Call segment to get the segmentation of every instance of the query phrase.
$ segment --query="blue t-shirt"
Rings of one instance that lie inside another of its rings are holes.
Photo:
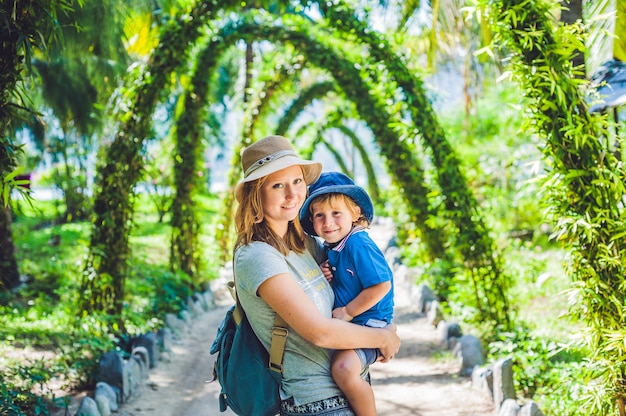
[[[374,306],[360,315],[356,316],[351,322],[363,325],[371,318],[391,323],[394,304],[394,291],[393,274],[382,252],[364,229],[355,229],[346,239],[327,251],[328,259],[333,272],[333,279],[331,283],[335,296],[334,308],[346,306],[364,289],[386,281],[391,281],[391,290]]]

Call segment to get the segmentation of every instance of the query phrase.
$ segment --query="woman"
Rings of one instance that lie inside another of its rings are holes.
[[[364,327],[331,318],[334,296],[331,288],[318,265],[324,260],[324,253],[312,237],[306,237],[298,220],[298,213],[306,197],[307,185],[315,181],[321,173],[321,164],[300,159],[286,139],[279,136],[268,136],[245,149],[242,155],[244,178],[237,186],[235,193],[239,205],[235,217],[237,233],[234,255],[234,268],[238,297],[254,330],[266,347],[269,347],[274,316],[277,312],[290,326],[283,364],[281,415],[312,415],[345,416],[354,415],[347,401],[332,379],[330,368],[330,349],[379,348],[386,362],[399,350],[400,342],[393,325],[380,329]]]

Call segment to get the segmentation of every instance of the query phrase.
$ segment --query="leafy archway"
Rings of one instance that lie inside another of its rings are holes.
[[[120,128],[104,159],[103,164],[99,166],[95,185],[94,216],[90,245],[90,253],[85,269],[80,296],[80,305],[84,312],[101,311],[118,318],[119,326],[124,327],[120,318],[123,307],[125,281],[128,269],[129,247],[128,241],[131,223],[133,189],[141,175],[142,165],[140,153],[146,138],[151,137],[151,117],[163,91],[170,81],[170,74],[187,60],[189,50],[201,35],[201,30],[216,12],[236,5],[236,1],[223,1],[219,6],[212,2],[200,2],[182,16],[169,22],[165,27],[159,45],[145,67],[136,69],[125,93],[125,105],[120,107],[128,110],[120,116]]]
[[[100,170],[97,192],[91,257],[83,285],[84,309],[104,310],[115,315],[120,314],[128,251],[128,233],[132,208],[132,188],[140,176],[141,166],[138,154],[144,138],[150,135],[149,117],[158,99],[158,92],[166,83],[167,75],[186,60],[187,50],[181,51],[180,44],[193,45],[199,37],[200,22],[206,22],[215,11],[211,5],[201,4],[196,7],[193,23],[182,19],[182,23],[172,23],[163,36],[162,43],[145,71],[137,89],[132,91],[135,98],[121,130],[108,153],[108,161]],[[429,218],[434,213],[429,205],[423,172],[412,139],[402,136],[407,132],[402,129],[395,131],[392,126],[402,125],[404,121],[396,114],[390,114],[383,99],[362,76],[352,60],[343,57],[303,28],[294,30],[262,24],[242,23],[227,27],[220,41],[230,45],[241,39],[252,41],[266,39],[276,43],[290,44],[305,55],[314,66],[328,70],[341,87],[343,92],[372,130],[394,180],[403,193],[412,219],[422,232],[423,239],[437,258],[447,257],[442,230],[432,228]],[[508,322],[508,305],[505,292],[506,286],[497,280],[500,268],[492,262],[468,263],[468,267],[477,277],[496,276],[484,283],[479,279],[474,279],[476,295],[475,301],[478,312],[492,322]],[[469,194],[461,194],[465,199],[449,196],[456,201],[451,208],[469,210],[474,216],[452,215],[453,219],[469,218],[471,223],[477,216]],[[475,234],[468,234],[473,242],[489,240],[488,236],[480,234],[481,227],[474,227]],[[448,173],[451,181],[463,181],[457,166]],[[414,78],[395,77],[407,83],[405,89],[415,88]],[[445,160],[448,168],[457,162],[450,154]],[[445,137],[438,135],[439,148],[445,148]],[[407,69],[400,66],[400,75],[406,75]],[[400,61],[391,59],[392,69]],[[98,284],[96,276],[104,278]],[[407,94],[407,100],[416,98]],[[489,244],[478,247],[488,249]]]
[[[319,128],[317,133],[318,139],[307,150],[307,152],[302,155],[310,159],[317,143],[324,143],[323,138],[324,132],[330,129],[336,129],[349,139],[353,146],[358,152],[360,156],[367,175],[370,195],[375,202],[379,202],[380,198],[380,194],[372,163],[363,145],[354,132],[344,124],[342,120],[344,117],[343,111],[337,110],[327,116],[328,120],[325,124]],[[331,94],[339,92],[339,88],[334,81],[321,81],[313,84],[300,93],[290,104],[280,120],[275,130],[277,134],[284,136],[293,124],[298,116],[316,99],[322,99]],[[337,163],[341,165],[343,163],[340,156],[335,156]],[[344,168],[344,173],[349,174],[348,169]],[[328,149],[333,153],[334,149]],[[330,144],[325,143],[326,147]]]
[[[429,210],[427,195],[429,191],[424,188],[424,176],[420,161],[416,158],[415,149],[409,141],[401,139],[391,127],[393,116],[388,113],[382,98],[371,94],[372,88],[362,78],[353,62],[341,56],[303,29],[291,30],[281,27],[254,23],[242,22],[224,30],[235,42],[237,37],[248,41],[263,39],[278,43],[292,44],[301,53],[305,54],[309,62],[318,67],[330,71],[349,100],[355,103],[358,112],[371,128],[383,153],[387,159],[389,169],[407,200],[411,216],[426,236],[425,240],[432,251],[445,253],[440,231],[430,229],[428,220]],[[229,34],[234,30],[238,35]],[[231,187],[236,180],[231,179]]]
[[[319,2],[320,9],[332,24],[330,29],[335,30],[337,36],[348,36],[352,41],[366,45],[372,60],[388,68],[390,77],[403,92],[403,101],[406,105],[405,110],[418,130],[426,148],[430,150],[443,196],[444,210],[440,213],[451,222],[452,229],[448,233],[456,238],[452,248],[458,252],[470,277],[470,282],[473,287],[479,319],[489,319],[494,324],[500,324],[506,327],[510,324],[508,292],[510,286],[509,277],[505,274],[500,256],[479,211],[476,200],[468,188],[467,183],[459,168],[460,164],[455,152],[446,139],[444,130],[438,123],[431,105],[424,92],[421,80],[414,76],[394,49],[386,39],[370,29],[365,22],[357,18],[355,12],[341,0],[331,3]],[[447,259],[448,252],[439,257]]]
[[[354,103],[360,116],[365,120],[373,132],[381,151],[386,158],[388,169],[402,191],[416,225],[421,226],[425,241],[433,251],[441,248],[441,257],[445,258],[446,254],[441,241],[441,233],[434,235],[427,222],[429,212],[428,193],[424,187],[424,174],[415,155],[415,147],[408,140],[402,139],[389,126],[400,123],[387,112],[382,98],[373,94],[373,90],[362,77],[352,61],[340,56],[302,28],[298,30],[289,30],[284,28],[247,23],[242,23],[238,29],[245,38],[252,36],[257,39],[266,39],[276,42],[284,42],[297,46],[299,52],[306,54],[310,62],[331,72],[337,83],[349,100]],[[446,175],[439,175],[449,179],[453,189],[458,193],[446,197],[454,200],[448,208],[459,229],[464,230],[468,243],[462,247],[463,252],[479,251],[467,257],[466,266],[471,274],[474,293],[474,306],[477,311],[476,319],[495,325],[509,326],[508,285],[497,256],[490,249],[493,244],[477,212],[477,208],[468,190],[464,193],[457,192],[465,186],[457,183],[463,179],[451,149],[446,159]],[[441,128],[435,124],[436,129],[442,133],[437,137],[439,148],[448,146]],[[459,224],[462,219],[468,223]],[[436,123],[434,117],[429,122]],[[420,113],[416,107],[414,113]]]

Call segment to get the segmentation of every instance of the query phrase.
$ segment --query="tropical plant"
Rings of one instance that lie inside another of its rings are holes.
[[[624,376],[626,368],[622,358],[626,352],[623,309],[626,250],[623,201],[626,191],[624,187],[626,176],[622,164],[615,159],[611,141],[605,140],[606,118],[589,114],[581,88],[585,81],[578,79],[570,60],[573,52],[584,49],[580,39],[581,28],[577,25],[557,25],[552,17],[550,4],[540,0],[532,1],[505,0],[484,3],[499,46],[510,52],[511,73],[529,99],[529,125],[546,140],[542,149],[549,166],[545,184],[546,202],[555,227],[553,237],[571,249],[569,268],[577,301],[572,304],[572,313],[587,325],[580,339],[590,353],[591,367],[590,378],[598,388],[589,390],[590,394],[580,401],[586,414],[612,414],[619,408],[619,414],[624,415]]]

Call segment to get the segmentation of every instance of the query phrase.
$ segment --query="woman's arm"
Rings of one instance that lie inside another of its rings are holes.
[[[314,303],[300,287],[291,275],[285,273],[276,275],[268,279],[259,286],[258,293],[268,304],[275,311],[302,337],[315,345],[326,348],[339,349],[370,348],[379,348],[384,356],[388,359],[398,352],[400,345],[400,339],[396,333],[394,324],[382,329],[372,328],[356,325],[337,319],[328,318],[321,314]]]

